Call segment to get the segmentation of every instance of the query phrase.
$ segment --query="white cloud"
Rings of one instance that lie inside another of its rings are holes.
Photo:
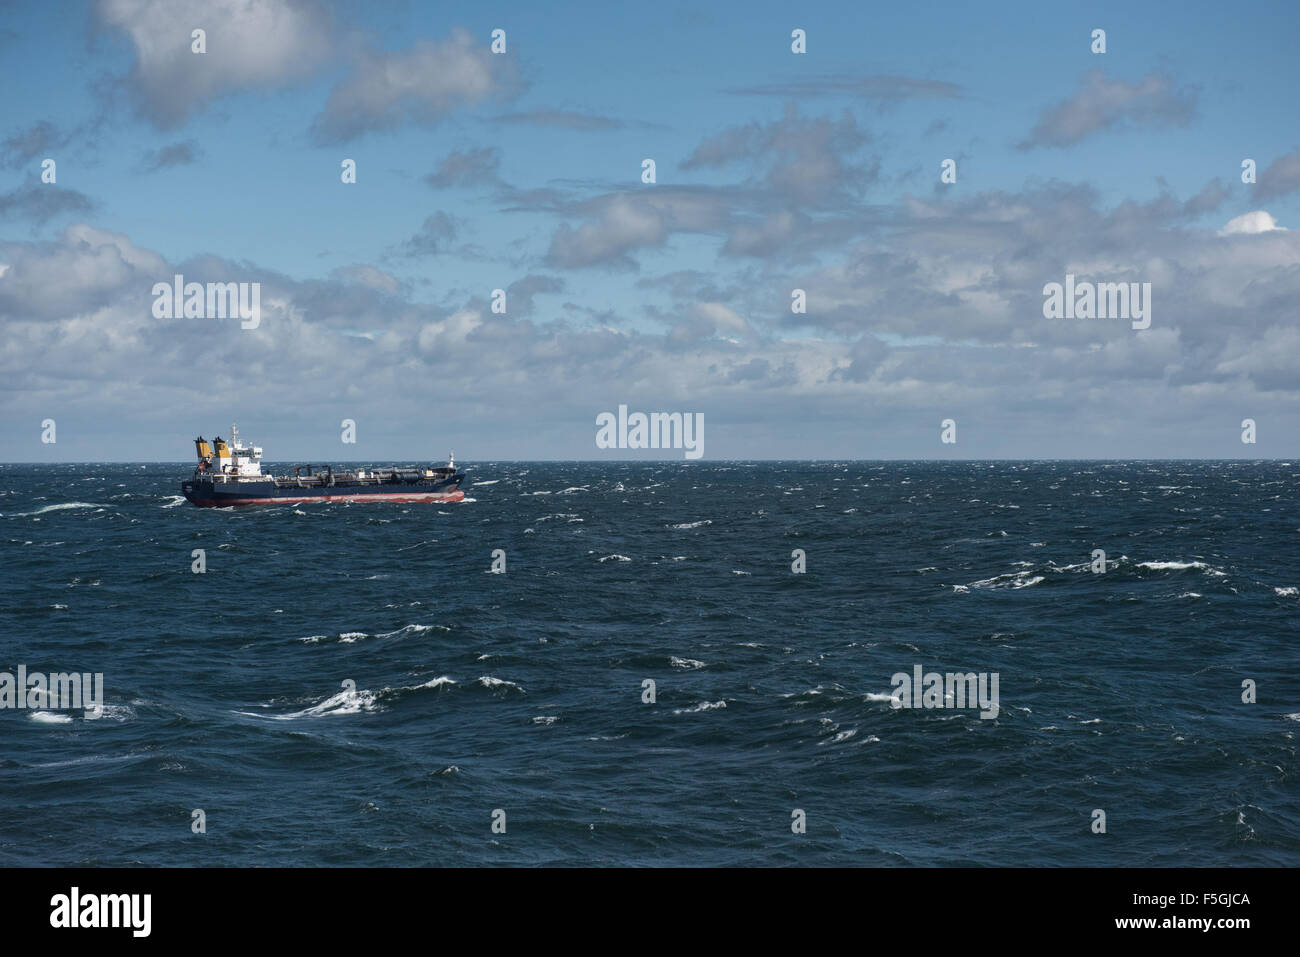
[[[1134,84],[1107,77],[1099,68],[1086,71],[1078,91],[1069,98],[1044,111],[1027,139],[1017,145],[1021,149],[1070,146],[1099,131],[1126,124],[1160,126],[1187,126],[1195,112],[1198,93],[1193,89],[1176,89],[1172,77],[1162,74],[1150,74]]]
[[[1286,231],[1285,227],[1278,226],[1274,217],[1263,209],[1243,214],[1232,219],[1218,232],[1220,236],[1247,234],[1256,234],[1275,231]]]
[[[177,127],[190,115],[221,96],[238,91],[275,85],[310,75],[327,62],[334,49],[333,28],[329,13],[315,0],[100,0],[95,11],[100,25],[125,32],[134,48],[135,61],[124,81],[139,112],[159,128]],[[196,28],[206,32],[206,53],[193,53],[191,35]]]
[[[853,443],[872,428],[895,444],[870,448],[877,455],[924,452],[913,432],[891,428],[935,409],[988,409],[1004,422],[995,450],[1008,454],[1132,454],[1159,435],[1184,436],[1161,450],[1193,455],[1206,448],[1203,428],[1230,400],[1286,429],[1297,392],[1293,371],[1300,346],[1291,304],[1300,292],[1300,232],[1271,228],[1251,242],[1223,242],[1211,229],[1185,227],[1172,211],[1106,210],[1073,186],[1058,185],[1016,195],[986,194],[950,201],[946,212],[900,205],[885,239],[858,241],[825,265],[764,264],[730,287],[703,272],[674,287],[654,317],[662,332],[633,331],[634,312],[602,309],[586,321],[558,321],[550,300],[530,313],[526,296],[564,291],[560,278],[532,274],[510,283],[510,314],[490,314],[484,292],[431,304],[378,268],[354,264],[323,280],[298,280],[246,263],[208,257],[172,263],[124,236],[81,224],[51,242],[0,242],[0,315],[7,331],[0,352],[12,421],[38,420],[52,410],[132,423],[136,431],[176,429],[175,409],[187,405],[200,366],[206,385],[245,409],[273,409],[282,444],[319,425],[321,406],[346,397],[349,416],[421,424],[436,396],[441,428],[516,458],[560,450],[577,457],[590,447],[590,416],[619,402],[705,411],[719,423],[720,448],[740,456],[794,449],[868,451]],[[591,248],[567,250],[581,263],[594,261],[607,243],[626,252],[726,216],[701,193],[678,189],[620,193],[583,207]],[[1042,319],[1042,286],[1074,269],[1094,279],[1153,282],[1153,326],[1139,336],[1124,322],[1053,322]],[[151,313],[151,286],[178,271],[192,281],[261,281],[263,320],[255,333],[210,320],[155,320]],[[809,313],[789,315],[790,288],[809,290]],[[1123,434],[1128,445],[1095,444],[1102,427]],[[738,422],[760,423],[761,437],[740,438]],[[1116,399],[1143,416],[1116,420]]]
[[[580,211],[591,218],[576,229],[563,223],[554,234],[547,256],[547,264],[562,268],[574,268],[602,264],[635,266],[629,254],[638,249],[663,246],[672,230],[694,233],[708,232],[721,227],[726,218],[725,206],[719,197],[706,191],[658,186],[621,193],[606,194],[582,206]]]
[[[360,56],[351,75],[333,89],[323,109],[313,122],[313,136],[319,143],[343,143],[369,132],[389,129],[408,123],[432,126],[454,110],[509,95],[518,88],[515,67],[508,57],[492,55],[486,40],[476,38],[462,28],[457,28],[442,42],[419,41],[407,52],[368,52]]]

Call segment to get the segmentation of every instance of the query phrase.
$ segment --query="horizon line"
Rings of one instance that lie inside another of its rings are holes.
[[[1158,462],[1288,462],[1297,457],[1298,456],[1225,458],[1219,457],[1116,458],[1073,457],[1067,458],[1015,458],[1011,457],[963,458],[744,458],[722,459],[646,458],[592,459],[509,459],[491,458],[476,460],[482,464],[551,464],[560,463],[583,464],[665,464],[678,463],[684,465],[765,463],[774,462],[807,463],[931,463],[990,462],[1033,463],[1077,462],[1123,463]],[[183,465],[193,460],[104,460],[0,461],[0,466],[99,465]],[[262,465],[309,464],[372,464],[374,459],[341,459],[330,462],[312,462],[285,459],[264,461]]]

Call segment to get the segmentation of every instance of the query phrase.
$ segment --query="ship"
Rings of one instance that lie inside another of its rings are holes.
[[[200,435],[195,441],[198,463],[191,479],[180,483],[183,496],[198,507],[223,507],[320,502],[457,502],[466,497],[460,486],[466,476],[456,468],[453,451],[446,466],[429,468],[387,467],[336,471],[331,465],[295,465],[292,475],[277,476],[261,472],[262,447],[240,443],[237,427],[232,426],[229,444],[219,436],[210,443]]]

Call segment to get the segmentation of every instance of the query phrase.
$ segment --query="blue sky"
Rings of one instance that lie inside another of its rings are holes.
[[[1266,2],[1239,13],[1217,4],[712,4],[706,9],[596,5],[107,1],[0,5],[6,108],[0,120],[0,319],[6,326],[0,457],[7,461],[93,460],[130,446],[142,458],[182,458],[191,435],[225,430],[232,417],[279,459],[337,444],[342,417],[359,421],[357,447],[338,447],[338,458],[421,458],[454,444],[462,458],[596,458],[594,416],[617,407],[706,413],[707,458],[1289,456],[1298,426],[1296,296],[1300,282],[1300,124],[1295,99],[1300,7]],[[1072,270],[1099,280],[1153,283],[1154,324],[1140,335],[1113,319],[1053,325],[1041,315],[1042,287]],[[179,270],[195,281],[260,281],[267,315],[255,332],[215,320],[161,323],[149,313],[149,287]],[[511,290],[505,317],[486,308],[493,288]],[[1260,421],[1258,445],[1240,444],[1241,418]],[[809,291],[808,315],[789,314],[793,287]],[[958,444],[939,444],[939,421],[958,420]],[[206,29],[208,53],[190,53],[190,27]],[[43,158],[57,160],[57,184],[38,182]],[[1239,181],[1244,157],[1257,161],[1259,183]],[[957,160],[957,183],[938,182],[943,159]],[[492,29],[506,30],[507,53],[488,52]],[[58,421],[58,442],[39,442],[44,418]],[[357,161],[357,183],[340,183],[342,159]],[[793,28],[807,31],[807,54],[790,52]],[[656,159],[657,183],[640,183],[644,157]],[[1092,29],[1106,30],[1106,53],[1090,52]]]

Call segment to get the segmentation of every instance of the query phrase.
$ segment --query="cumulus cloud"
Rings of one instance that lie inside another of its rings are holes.
[[[923,195],[880,195],[881,143],[864,107],[925,99],[948,118],[969,92],[952,82],[897,76],[825,76],[731,89],[723,116],[684,112],[675,122],[692,140],[659,147],[661,181],[596,178],[645,154],[617,131],[639,126],[634,101],[608,116],[574,103],[574,89],[551,88],[549,107],[501,105],[521,88],[514,57],[491,57],[482,26],[382,50],[372,34],[336,31],[329,16],[347,8],[326,0],[93,0],[100,29],[126,41],[118,87],[146,119],[165,129],[181,124],[224,97],[315,77],[324,85],[305,116],[318,145],[409,126],[432,126],[472,110],[485,125],[449,122],[439,136],[393,137],[406,161],[382,163],[399,189],[416,155],[416,189],[465,190],[422,210],[385,241],[382,216],[356,234],[357,253],[321,278],[302,278],[311,243],[294,251],[295,278],[238,258],[239,249],[174,261],[135,238],[83,223],[19,243],[12,227],[0,243],[0,373],[6,377],[6,421],[34,421],[80,403],[95,416],[117,415],[139,434],[156,424],[194,434],[174,413],[192,397],[197,368],[207,387],[292,437],[313,421],[336,425],[340,414],[422,430],[435,409],[440,430],[461,430],[504,456],[591,454],[591,412],[620,404],[704,410],[711,417],[711,457],[725,455],[742,422],[765,431],[735,453],[890,454],[899,450],[836,441],[903,434],[926,422],[924,454],[935,451],[934,422],[947,415],[996,418],[1002,450],[1070,455],[1076,435],[1148,427],[1196,452],[1207,422],[1250,414],[1272,423],[1262,434],[1285,435],[1297,416],[1300,325],[1300,230],[1286,230],[1263,208],[1300,189],[1300,152],[1262,159],[1249,206],[1235,175],[1178,194],[1162,182],[1140,200],[1115,197],[1124,180],[1101,170],[1096,184],[1039,180],[981,191],[980,177]],[[1065,101],[1026,114],[1024,148],[1066,147],[1104,131],[1185,124],[1198,106],[1195,89],[1179,88],[1167,74],[1120,79],[1092,70]],[[154,320],[152,285],[182,271],[188,281],[259,281],[264,319],[255,331],[207,320]],[[1125,321],[1049,321],[1041,314],[1045,284],[1078,281],[1151,283],[1152,328],[1136,333]],[[98,212],[84,195],[19,175],[0,193],[0,217],[12,222],[64,223]],[[614,166],[568,163],[568,155],[538,156],[524,190],[502,181],[503,149],[591,144],[605,131],[629,141]],[[0,162],[29,174],[34,161],[65,147],[74,134],[27,116],[0,144]],[[337,154],[250,229],[278,229],[287,236],[319,189],[337,198]],[[174,133],[137,146],[128,157],[152,172],[200,161],[197,141]],[[952,141],[938,156],[975,154],[981,132],[920,116],[895,133]],[[240,116],[232,131],[256,144],[280,109]],[[478,215],[491,227],[492,256],[462,244]],[[221,172],[192,214],[206,223],[223,200]],[[184,248],[241,234],[177,229]],[[207,54],[190,53],[190,30],[207,29]],[[506,289],[505,315],[491,313],[488,290]],[[808,313],[791,313],[791,289],[807,291]],[[493,140],[466,145],[472,129],[490,129]],[[639,271],[632,277],[591,273],[606,268]]]
[[[70,320],[111,306],[126,307],[143,302],[152,282],[171,278],[162,257],[131,242],[126,236],[80,224],[65,229],[57,241],[33,243],[0,243],[0,252],[9,267],[0,278],[0,315],[9,321],[38,320]]]
[[[576,207],[573,211],[588,216],[588,220],[577,228],[563,223],[554,234],[546,259],[547,265],[560,268],[575,268],[598,265],[611,265],[636,269],[636,262],[629,254],[636,250],[663,246],[671,231],[706,232],[722,227],[727,215],[723,201],[709,191],[678,187],[653,186],[638,190],[605,195]]]
[[[1070,454],[1071,442],[1115,430],[1115,405],[1144,410],[1132,428],[1193,437],[1229,403],[1276,412],[1300,393],[1294,374],[1300,342],[1292,304],[1300,293],[1300,233],[1274,228],[1237,243],[1187,224],[1180,202],[1106,208],[1087,186],[1050,184],[1021,192],[992,192],[941,201],[914,197],[892,209],[887,231],[860,239],[827,264],[758,270],[741,285],[697,296],[717,275],[676,273],[645,282],[676,300],[661,313],[662,335],[620,328],[627,315],[616,312],[581,323],[536,320],[532,297],[562,292],[559,277],[531,273],[508,285],[510,313],[494,316],[483,297],[437,306],[415,300],[391,275],[367,266],[346,267],[327,280],[296,280],[259,267],[208,256],[175,263],[119,234],[78,224],[50,242],[0,242],[0,311],[7,327],[0,362],[17,417],[57,408],[127,416],[141,428],[177,429],[173,411],[191,397],[197,356],[211,390],[232,396],[232,411],[274,407],[279,454],[293,455],[295,437],[334,413],[424,422],[435,395],[443,433],[457,438],[506,457],[590,448],[592,414],[624,402],[705,410],[716,424],[709,456],[724,456],[741,422],[761,422],[762,442],[734,450],[790,449],[815,415],[822,452],[869,430],[895,436],[898,422],[978,409],[1000,416],[1021,454]],[[1041,289],[1067,272],[1096,281],[1151,281],[1155,298],[1152,329],[1136,335],[1125,322],[1044,320]],[[156,320],[151,315],[151,286],[178,271],[193,281],[261,281],[263,321],[255,331],[214,320]],[[789,316],[789,289],[808,289],[808,315]],[[179,443],[197,426],[186,422]]]
[[[1017,145],[1019,149],[1026,150],[1038,147],[1064,147],[1072,145],[1095,133],[1127,124],[1157,126],[1187,126],[1195,112],[1198,97],[1193,89],[1176,89],[1172,78],[1165,74],[1150,74],[1134,84],[1109,78],[1099,68],[1086,72],[1077,92],[1065,100],[1044,110],[1028,137]]]
[[[1236,217],[1228,221],[1219,232],[1220,236],[1251,234],[1256,234],[1275,231],[1286,231],[1285,227],[1279,226],[1273,216],[1264,210],[1257,210]]]
[[[368,51],[360,54],[349,76],[332,90],[323,109],[312,124],[312,136],[319,145],[349,142],[367,133],[391,129],[406,124],[433,126],[457,109],[471,107],[488,100],[506,98],[516,94],[520,85],[515,67],[508,57],[492,55],[487,44],[475,39],[468,31],[457,27],[444,42],[418,41],[405,52]]]
[[[1300,241],[1294,232],[1271,230],[1246,243],[1226,243],[1211,229],[1189,227],[1184,204],[1172,199],[1105,207],[1093,189],[1055,182],[1018,193],[990,192],[957,199],[931,200],[912,197],[900,207],[886,236],[854,242],[841,262],[772,277],[765,295],[774,298],[783,287],[809,290],[808,314],[783,318],[786,329],[815,330],[858,342],[836,374],[840,380],[873,388],[890,383],[923,383],[955,401],[975,402],[982,389],[976,383],[942,379],[977,368],[992,379],[988,401],[1000,407],[1015,406],[1017,394],[1033,394],[1068,418],[1075,414],[1058,405],[1071,392],[1095,390],[1098,396],[1148,380],[1152,394],[1167,389],[1161,402],[1203,403],[1221,387],[1243,396],[1264,384],[1250,380],[1247,365],[1224,367],[1223,358],[1249,351],[1266,329],[1296,326],[1291,302],[1300,290]],[[1042,318],[1044,284],[1063,281],[1068,272],[1078,281],[1151,283],[1152,327],[1136,335],[1126,322],[1105,320],[1053,321]],[[868,334],[891,344],[888,350],[862,337]],[[1230,383],[1227,368],[1240,372]]]
[[[279,85],[309,76],[325,64],[334,53],[334,32],[329,12],[316,0],[99,0],[94,10],[100,27],[126,35],[135,56],[129,72],[121,80],[139,115],[161,129],[172,129],[223,95]],[[192,52],[192,30],[206,30],[206,53]]]

